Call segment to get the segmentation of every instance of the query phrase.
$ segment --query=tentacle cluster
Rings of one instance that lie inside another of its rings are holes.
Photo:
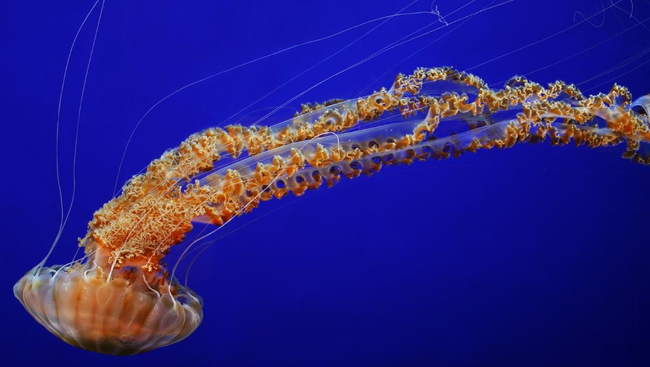
[[[558,81],[545,87],[521,77],[512,78],[502,89],[494,90],[476,76],[445,67],[417,70],[410,76],[399,75],[390,89],[384,89],[357,100],[335,100],[313,105],[303,105],[302,111],[292,119],[273,126],[231,126],[209,129],[191,136],[177,148],[166,152],[149,166],[146,173],[134,177],[125,185],[121,194],[96,212],[82,243],[102,264],[137,265],[149,271],[158,270],[160,262],[171,246],[180,242],[190,229],[192,220],[221,225],[234,216],[251,211],[263,201],[293,193],[300,195],[325,183],[330,186],[339,181],[342,175],[349,178],[376,173],[382,166],[431,159],[444,159],[483,149],[508,148],[522,142],[536,143],[548,140],[554,145],[573,143],[593,147],[610,146],[625,142],[628,146],[623,156],[639,163],[650,164],[648,156],[641,153],[641,145],[650,142],[646,104],[634,101],[626,88],[615,84],[609,93],[586,97],[574,86]],[[461,128],[454,133],[439,136],[445,124]],[[435,88],[441,85],[447,89],[440,93]],[[217,162],[225,162],[224,166],[216,167]]]

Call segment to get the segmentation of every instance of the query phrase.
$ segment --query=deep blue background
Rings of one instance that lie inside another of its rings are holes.
[[[233,366],[383,366],[410,365],[650,366],[650,248],[649,243],[650,169],[620,159],[621,148],[598,149],[522,145],[507,151],[490,151],[453,160],[388,168],[373,178],[364,177],[294,198],[266,203],[252,214],[236,219],[220,233],[227,234],[198,259],[189,278],[190,286],[205,298],[205,320],[196,333],[181,343],[140,356],[121,358],[97,355],[65,345],[30,318],[10,292],[14,283],[46,254],[59,223],[54,164],[54,132],[57,100],[69,44],[93,1],[33,2],[4,0],[0,12],[0,122],[2,126],[3,191],[1,205],[3,278],[1,283],[3,326],[0,345],[4,362],[20,365],[70,364],[96,366],[122,363],[147,365],[198,364]],[[68,262],[93,212],[111,197],[119,160],[133,125],[149,107],[170,92],[190,82],[247,61],[406,8],[408,1],[247,2],[217,1],[108,1],[106,5],[83,104],[77,168],[77,201],[63,238],[49,264]],[[629,87],[635,96],[650,92],[650,21],[614,38],[610,38],[650,17],[649,1],[623,1],[587,22],[575,24],[602,8],[601,1],[515,1],[450,26],[382,54],[330,80],[289,105],[338,97],[352,98],[390,84],[397,72],[409,72],[419,66],[449,65],[473,71],[495,86],[517,73],[543,83],[561,79],[579,84],[587,92],[608,91],[614,81]],[[250,123],[312,85],[437,19],[430,14],[395,18],[386,23],[375,22],[336,37],[293,50],[223,75],[182,92],[159,106],[143,122],[128,153],[120,183],[193,132],[218,124],[300,73],[359,38],[357,42],[228,122]],[[61,157],[64,195],[69,202],[71,187],[72,140],[82,79],[96,21],[96,11],[82,33],[72,59],[62,116]],[[442,0],[436,4],[449,23],[491,4],[480,0],[450,15],[465,2]],[[273,124],[293,115],[292,109],[282,109],[267,121]],[[403,12],[428,11],[431,4],[419,1]]]

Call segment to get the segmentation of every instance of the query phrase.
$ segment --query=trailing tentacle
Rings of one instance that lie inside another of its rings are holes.
[[[390,89],[384,89],[359,99],[304,106],[302,113],[282,123],[270,127],[233,125],[222,128],[214,128],[192,135],[179,146],[151,163],[145,174],[133,177],[125,186],[121,195],[96,212],[83,243],[101,264],[138,265],[150,271],[159,269],[159,263],[171,246],[180,242],[192,227],[191,220],[221,225],[234,216],[248,212],[265,200],[282,197],[290,192],[299,195],[322,184],[333,185],[343,176],[350,178],[376,173],[383,166],[433,158],[444,159],[484,149],[513,147],[516,143],[549,141],[557,145],[570,143],[595,147],[627,143],[626,157],[640,163],[650,163],[649,156],[639,149],[650,141],[647,96],[634,102],[626,88],[616,85],[608,93],[585,97],[575,86],[559,81],[545,87],[521,77],[513,78],[500,90],[490,89],[480,78],[449,68],[417,69],[411,76],[399,75]]]

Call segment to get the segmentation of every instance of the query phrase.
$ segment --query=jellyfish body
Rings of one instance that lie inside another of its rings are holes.
[[[479,77],[444,67],[417,70],[410,76],[399,75],[392,87],[358,99],[305,106],[294,118],[273,126],[230,126],[210,129],[195,134],[151,163],[144,174],[133,177],[124,187],[120,196],[108,202],[96,212],[81,243],[88,259],[63,268],[37,269],[24,276],[13,288],[16,296],[37,321],[58,337],[75,346],[107,354],[135,354],[174,343],[188,336],[199,326],[202,316],[201,301],[190,290],[173,283],[161,263],[171,247],[182,242],[193,221],[222,226],[235,217],[250,212],[263,201],[284,197],[291,192],[297,196],[326,184],[334,185],[343,177],[352,178],[376,173],[384,166],[455,157],[485,149],[508,149],[520,143],[538,143],[547,140],[553,145],[574,144],[593,148],[628,143],[623,157],[646,165],[650,160],[640,147],[650,142],[647,98],[634,102],[626,88],[616,85],[607,93],[586,97],[574,86],[558,81],[545,87],[521,77],[512,78],[502,89],[492,90]]]
[[[99,353],[117,355],[128,355],[141,353],[175,343],[189,336],[200,324],[203,316],[201,301],[192,291],[180,286],[174,286],[170,291],[169,284],[150,285],[138,268],[129,268],[124,276],[119,276],[108,281],[106,272],[100,267],[89,267],[90,262],[82,265],[76,264],[67,268],[42,268],[36,273],[30,272],[14,285],[14,294],[33,317],[50,332],[71,345]]]

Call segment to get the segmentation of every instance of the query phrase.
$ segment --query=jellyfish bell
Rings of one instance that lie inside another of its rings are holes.
[[[104,354],[119,355],[130,355],[142,353],[181,341],[194,332],[202,322],[203,314],[201,298],[188,288],[171,281],[166,271],[148,271],[140,266],[122,266],[111,273],[109,269],[96,265],[94,254],[84,263],[77,262],[67,266],[37,267],[21,278],[14,286],[14,294],[35,320],[60,339],[76,347]]]

